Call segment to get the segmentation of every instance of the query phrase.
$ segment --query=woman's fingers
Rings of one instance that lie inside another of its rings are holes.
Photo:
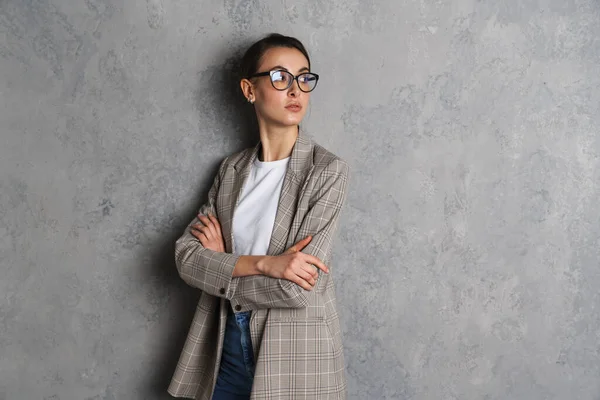
[[[191,227],[192,229],[192,234],[194,231],[200,234],[202,234],[209,240],[211,240],[213,236],[209,228],[200,224],[196,224]]]
[[[222,232],[219,221],[218,220],[214,215],[210,214],[209,213],[209,218],[213,223],[216,233],[217,237],[222,238],[223,238]]]
[[[223,236],[220,224],[218,220],[214,215],[210,214],[208,214],[208,216],[213,225],[215,232],[215,239],[218,243],[218,251],[223,252],[225,252],[225,249],[224,236]]]
[[[220,230],[220,224],[218,220],[214,215],[209,213],[208,215],[207,215],[210,220],[215,226],[216,229],[219,230]]]
[[[198,216],[201,222],[203,223],[210,233],[212,237],[218,237],[216,228],[212,220],[208,218],[209,217],[202,215]]]
[[[293,281],[302,287],[306,290],[312,290],[315,286],[318,275],[317,269],[308,263],[302,263],[300,267],[294,268],[293,277]]]
[[[306,263],[303,266],[304,271],[305,271],[311,275],[315,280],[318,278],[318,269],[313,266],[312,264]]]
[[[314,286],[316,282],[315,277],[312,273],[312,271],[304,270],[306,269],[302,269],[298,271],[297,270],[297,275],[303,280],[309,284],[311,288]],[[307,265],[306,268],[310,268],[312,269],[313,268]]]
[[[191,231],[192,235],[199,239],[204,247],[214,251],[225,252],[225,245],[220,225],[217,218],[211,214],[206,215],[198,214],[198,218],[201,222],[191,225]]]
[[[311,279],[310,273],[304,271],[302,266],[298,263],[293,266],[289,265],[283,270],[281,276],[276,276],[270,275],[273,277],[277,277],[282,278],[297,284],[306,290],[312,290],[313,286],[309,283]]]
[[[310,235],[299,241],[293,246],[295,251],[300,251],[309,244],[312,239],[312,235],[311,237]]]
[[[306,262],[314,265],[318,268],[322,270],[326,273],[329,273],[329,270],[327,266],[318,258],[309,254],[304,254]]]
[[[205,244],[205,241],[208,241],[208,238],[205,233],[198,229],[193,226],[190,232],[190,233],[199,240],[200,240],[204,247]]]
[[[293,245],[285,251],[283,253],[288,254],[301,251],[312,239],[312,235],[311,237],[310,235],[299,241]]]
[[[303,289],[308,290],[312,290],[313,288],[313,286],[308,282],[304,279],[298,275],[294,275],[294,277],[290,280],[293,282],[302,287]]]

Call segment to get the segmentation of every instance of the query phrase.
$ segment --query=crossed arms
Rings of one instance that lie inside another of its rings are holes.
[[[254,275],[236,276],[235,270],[240,271],[242,267],[249,268],[248,262],[259,262],[262,256],[242,256],[213,250],[202,245],[199,239],[192,234],[190,227],[199,223],[200,219],[196,217],[188,226],[182,236],[175,243],[175,258],[178,271],[183,280],[190,285],[212,295],[229,299],[237,312],[267,308],[303,308],[309,305],[313,291],[306,289],[286,278],[275,278],[261,274],[255,263],[251,268]],[[316,187],[310,202],[311,206],[303,219],[297,234],[297,241],[310,235],[312,239],[300,252],[315,257],[324,262],[330,258],[334,236],[340,212],[345,200],[348,177],[348,166],[342,159],[335,159],[324,168],[317,178]],[[203,216],[216,215],[216,198],[223,176],[226,160],[221,165],[208,194],[208,202],[202,205],[198,214]],[[318,269],[317,282],[323,273]]]

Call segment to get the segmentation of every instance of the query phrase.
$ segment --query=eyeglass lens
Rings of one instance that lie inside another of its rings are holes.
[[[284,90],[290,87],[292,83],[294,78],[292,74],[286,71],[274,71],[271,75],[271,80],[274,87],[278,90]],[[304,73],[297,76],[299,88],[305,92],[310,92],[315,88],[317,83],[317,79],[315,75],[311,73]]]

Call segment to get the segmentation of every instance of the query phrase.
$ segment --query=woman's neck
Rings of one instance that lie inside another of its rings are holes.
[[[270,127],[260,127],[259,131],[262,151],[259,154],[259,160],[265,162],[280,160],[290,156],[299,133],[299,126],[291,126],[289,127],[280,127],[276,128]]]

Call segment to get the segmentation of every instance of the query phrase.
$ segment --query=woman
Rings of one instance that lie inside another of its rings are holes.
[[[298,128],[309,103],[310,92],[316,87],[318,76],[312,72],[309,57],[303,45],[295,38],[272,34],[252,45],[242,59],[241,89],[248,102],[254,105],[261,139],[256,145],[223,159],[208,196],[208,201],[176,243],[175,255],[177,268],[183,280],[202,291],[191,328],[168,391],[173,396],[209,400],[274,399],[346,399],[346,385],[342,344],[333,283],[328,267],[338,217],[346,196],[348,169],[347,163],[317,143]]]

